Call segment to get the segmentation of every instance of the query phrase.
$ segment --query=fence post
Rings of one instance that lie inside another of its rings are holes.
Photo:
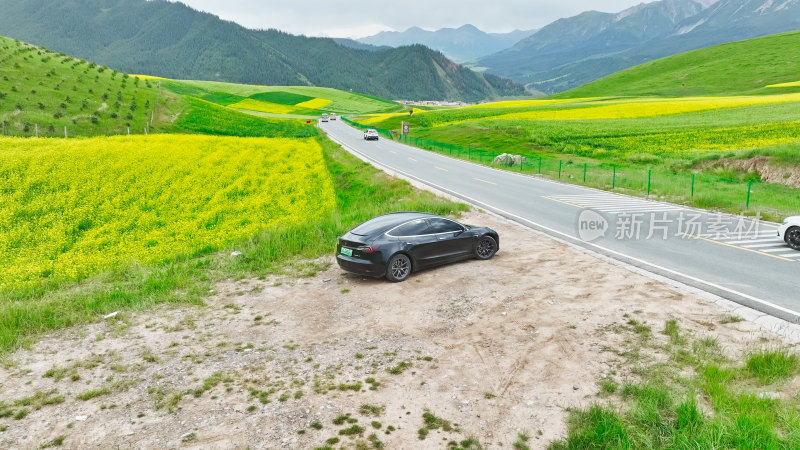
[[[38,124],[35,124],[35,136],[38,138],[39,137]]]
[[[749,180],[747,193],[746,200],[746,208],[744,209],[749,209],[750,200],[751,196],[751,189],[754,182],[754,180],[752,179],[750,180]]]
[[[562,160],[559,160],[558,178],[559,179],[561,179],[562,167]]]
[[[583,183],[586,184],[587,172],[587,163],[584,163],[583,179]]]
[[[649,169],[648,172],[648,176],[647,193],[647,197],[649,197],[651,190],[651,179],[652,169]]]
[[[66,138],[68,137],[67,126],[64,126],[64,137]]]
[[[695,173],[692,173],[691,182],[691,195],[692,199],[694,197],[695,187]]]
[[[6,134],[6,122],[4,119],[2,122],[2,135],[5,136]]]
[[[612,181],[612,190],[615,189],[616,179],[616,165],[612,165],[613,170]]]
[[[130,135],[130,127],[127,127],[127,134]]]

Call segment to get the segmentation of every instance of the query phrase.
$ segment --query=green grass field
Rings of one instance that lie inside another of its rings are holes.
[[[768,85],[800,81],[800,61],[796,56],[796,50],[800,45],[800,31],[785,33],[731,43],[693,51],[657,60],[634,67],[555,96],[559,98],[593,97],[598,96],[653,96],[676,97],[706,95],[737,95],[746,94],[759,95],[798,91],[798,86],[782,88],[767,88]]]
[[[156,105],[158,90],[150,81],[139,79],[106,67],[0,36],[0,127],[6,135],[21,136],[63,136],[65,126],[69,136],[78,136],[114,134],[126,134],[129,127],[132,133],[143,133],[148,126]]]

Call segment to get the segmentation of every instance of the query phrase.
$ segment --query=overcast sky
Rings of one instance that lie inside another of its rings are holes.
[[[618,12],[642,2],[642,0],[542,0],[484,0],[478,1],[458,0],[325,0],[180,0],[195,9],[212,13],[224,19],[234,21],[248,28],[275,28],[295,34],[304,34],[310,36],[347,37],[362,37],[386,30],[402,31],[412,26],[418,26],[428,30],[472,24],[487,32],[507,32],[516,29],[530,29],[539,28],[560,18],[573,16],[587,10],[597,10],[605,12]]]

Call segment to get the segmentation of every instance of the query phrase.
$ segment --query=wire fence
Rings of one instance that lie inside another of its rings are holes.
[[[634,195],[656,200],[708,209],[761,217],[765,219],[779,221],[788,216],[800,214],[800,189],[782,184],[761,182],[757,174],[749,174],[743,177],[730,173],[719,174],[676,171],[655,167],[650,168],[625,166],[599,161],[578,161],[574,159],[542,156],[516,155],[510,149],[503,158],[501,153],[400,134],[393,131],[362,125],[345,118],[346,122],[360,129],[375,129],[380,135],[412,146],[469,161],[503,169],[584,186]]]

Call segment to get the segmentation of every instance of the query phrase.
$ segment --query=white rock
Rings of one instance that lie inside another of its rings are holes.
[[[119,313],[119,311],[114,311],[116,312],[113,312],[103,316],[104,319],[112,318],[117,316]]]
[[[89,416],[87,415],[79,415],[75,417],[76,422],[77,421],[81,421],[82,422],[87,420]]]
[[[238,251],[233,251],[230,256],[233,257],[241,256],[242,254],[242,252]]]

